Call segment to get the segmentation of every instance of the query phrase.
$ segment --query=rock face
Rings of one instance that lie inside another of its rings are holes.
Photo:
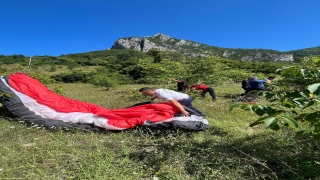
[[[151,49],[155,49],[163,51],[169,51],[182,53],[184,55],[194,57],[205,57],[210,55],[214,55],[220,57],[238,60],[251,61],[294,61],[293,54],[284,53],[277,51],[273,50],[259,49],[237,49],[223,48],[202,44],[192,41],[180,39],[173,38],[167,35],[161,33],[157,33],[157,34],[153,36],[137,37],[121,38],[117,40],[111,48],[112,49],[131,49],[144,52],[147,52]]]
[[[123,38],[118,39],[111,48],[112,49],[132,49],[144,52],[148,52],[149,50],[154,48],[160,50],[169,50],[167,47],[159,45],[149,40],[150,39],[154,39],[156,38],[160,40],[160,42],[164,43],[172,38],[169,37],[169,36],[159,33],[152,37],[148,36],[141,38],[137,37]]]
[[[276,51],[274,52],[270,52],[270,50],[256,50],[256,52],[244,53],[240,53],[241,55],[235,51],[225,50],[222,56],[226,58],[235,59],[239,59],[245,61],[265,61],[263,62],[270,61],[293,61],[294,59],[293,54],[290,54],[280,53]],[[244,51],[243,49],[242,51]]]
[[[112,49],[132,49],[140,51],[141,49],[141,38],[135,37],[131,37],[133,38],[126,38],[118,39],[111,48]]]

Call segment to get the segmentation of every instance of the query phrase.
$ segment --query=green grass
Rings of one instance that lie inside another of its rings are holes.
[[[214,87],[218,97],[217,101],[211,101],[209,97],[203,99],[195,98],[193,105],[207,114],[210,125],[207,130],[198,132],[187,131],[180,129],[152,129],[139,127],[119,132],[109,131],[61,130],[53,130],[39,129],[23,123],[19,123],[17,119],[6,117],[0,117],[0,134],[1,140],[0,147],[0,179],[122,179],[144,179],[148,180],[157,177],[161,179],[255,179],[320,179],[320,155],[319,151],[320,146],[319,142],[313,141],[307,137],[296,137],[292,129],[284,129],[278,132],[266,130],[259,126],[251,128],[248,125],[258,118],[249,112],[237,109],[229,111],[231,96],[242,92],[239,84],[227,83],[218,87]],[[50,89],[61,85],[64,89],[66,97],[93,103],[112,109],[125,107],[148,99],[136,91],[146,85],[130,85],[120,86],[111,91],[87,84],[51,84]],[[169,88],[175,85],[168,85]]]

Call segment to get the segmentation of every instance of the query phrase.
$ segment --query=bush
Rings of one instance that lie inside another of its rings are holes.
[[[94,85],[106,87],[107,90],[110,90],[118,85],[118,84],[117,80],[113,79],[110,78],[102,74],[94,74],[94,75],[90,77],[89,83],[93,84]]]
[[[56,80],[47,75],[42,74],[38,73],[30,73],[29,76],[36,79],[42,83],[45,84],[51,84],[56,82]]]
[[[65,89],[64,91],[63,87],[59,86],[54,88],[53,87],[52,91],[61,95],[63,95],[65,93]]]
[[[88,73],[86,73],[79,71],[74,71],[70,74],[71,73],[64,73],[52,76],[50,77],[56,80],[57,81],[67,83],[79,83],[77,82],[87,83],[88,75]]]

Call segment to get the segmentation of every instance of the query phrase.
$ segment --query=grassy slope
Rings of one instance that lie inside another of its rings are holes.
[[[156,176],[162,179],[304,179],[320,177],[319,165],[314,164],[320,161],[319,150],[319,145],[306,138],[296,138],[291,130],[283,130],[279,132],[274,132],[257,127],[251,128],[247,126],[257,118],[249,112],[240,110],[228,111],[230,103],[230,96],[242,92],[239,84],[226,84],[219,87],[214,87],[219,98],[213,103],[208,96],[205,100],[195,99],[194,105],[208,115],[210,126],[208,130],[197,132],[190,132],[177,129],[169,129],[161,130],[141,128],[118,132],[99,132],[76,130],[63,131],[59,130],[46,130],[17,123],[15,119],[0,118],[0,135],[1,139],[0,158],[0,178],[43,179],[149,179]],[[110,91],[84,84],[56,84],[49,87],[62,86],[66,92],[65,96],[72,98],[94,103],[109,108],[116,108],[125,107],[147,99],[134,94],[141,86],[122,86]]]

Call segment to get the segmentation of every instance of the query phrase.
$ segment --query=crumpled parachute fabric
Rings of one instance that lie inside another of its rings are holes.
[[[40,126],[49,127],[62,127],[97,128],[101,128],[111,130],[120,130],[129,129],[138,126],[163,127],[175,127],[193,130],[202,130],[208,128],[208,121],[201,116],[192,115],[189,117],[178,117],[179,110],[169,102],[157,103],[150,103],[117,109],[109,109],[94,104],[65,97],[52,91],[36,79],[30,77],[23,73],[15,73],[8,76],[1,76],[0,83],[0,91],[11,95],[11,97],[3,96],[2,101],[3,105],[16,117],[24,119]]]

